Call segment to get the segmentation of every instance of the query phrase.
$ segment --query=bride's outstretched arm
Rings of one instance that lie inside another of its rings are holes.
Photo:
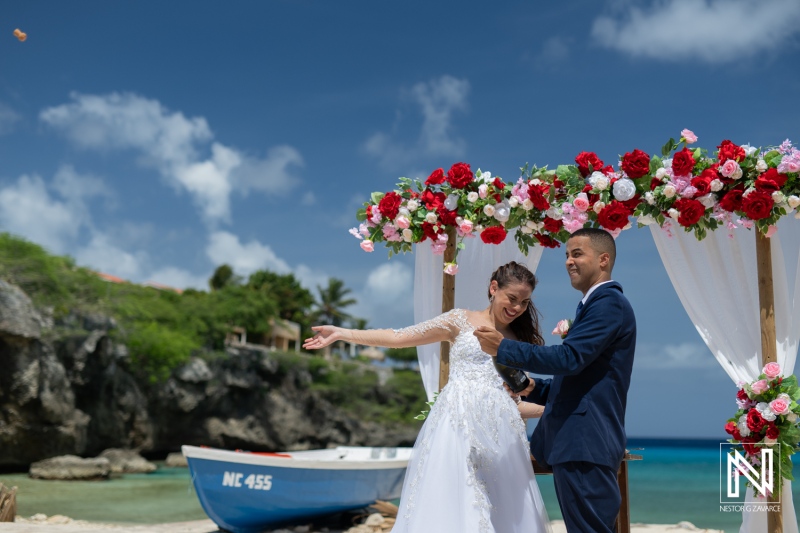
[[[397,330],[388,329],[372,330],[355,330],[326,325],[313,327],[312,330],[316,332],[315,336],[304,341],[303,348],[310,350],[320,349],[337,341],[344,341],[362,345],[386,347],[390,348],[411,347],[445,341],[452,341],[458,333],[458,329],[453,323],[448,313],[430,320],[413,326]]]

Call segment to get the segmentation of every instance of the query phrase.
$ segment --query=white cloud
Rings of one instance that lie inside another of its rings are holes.
[[[671,61],[696,59],[711,63],[725,63],[738,60],[784,46],[789,38],[800,30],[797,21],[800,17],[800,3],[795,0],[665,0],[656,2],[648,10],[624,3],[619,17],[599,16],[593,23],[592,36],[600,45],[627,53],[633,56]]]
[[[153,281],[157,283],[180,289],[192,288],[200,290],[209,290],[208,280],[211,278],[211,273],[204,275],[196,275],[184,269],[172,266],[168,266],[160,269],[152,273],[148,276],[148,281]]]
[[[240,242],[239,237],[226,231],[217,231],[210,234],[206,254],[215,266],[226,264],[230,265],[237,274],[246,276],[257,270],[265,269],[282,274],[291,272],[291,268],[283,259],[279,258],[271,248],[255,240],[245,243]]]
[[[372,328],[381,327],[391,327],[396,328],[412,324],[413,318],[413,273],[410,267],[398,260],[380,265],[369,274],[362,289],[355,296],[358,302],[350,312],[354,315],[368,320],[368,327]]]
[[[88,266],[93,269],[134,281],[142,280],[148,257],[146,253],[141,251],[131,253],[112,243],[108,236],[101,232],[95,232],[88,244],[77,249],[74,255],[78,264]]]
[[[289,146],[278,146],[269,150],[266,158],[253,158],[213,140],[213,134],[206,120],[201,117],[188,118],[181,113],[169,111],[160,102],[133,94],[84,95],[73,92],[70,103],[45,109],[40,114],[41,120],[63,134],[72,142],[81,148],[99,150],[132,150],[138,153],[142,164],[155,168],[173,186],[190,194],[206,222],[211,225],[231,220],[230,195],[235,190],[246,196],[251,190],[272,194],[285,193],[297,180],[290,169],[304,165],[298,151]]]
[[[54,253],[64,253],[75,240],[83,229],[91,229],[91,221],[86,200],[96,196],[113,196],[100,179],[90,176],[80,175],[70,166],[62,166],[56,173],[50,186],[39,176],[21,175],[16,182],[0,188],[0,225],[5,231],[22,236],[43,246]]]
[[[445,75],[429,82],[416,84],[408,92],[410,99],[419,106],[423,119],[418,138],[412,144],[394,139],[394,135],[381,132],[375,133],[364,142],[362,148],[365,153],[374,158],[385,168],[395,170],[400,167],[416,161],[420,158],[447,157],[457,158],[464,155],[466,147],[465,141],[453,133],[453,115],[458,111],[465,111],[468,106],[468,96],[470,85],[467,80]]]
[[[636,346],[635,366],[641,368],[707,368],[719,366],[717,361],[705,345],[697,342],[685,342],[678,344],[665,344],[643,343]]]

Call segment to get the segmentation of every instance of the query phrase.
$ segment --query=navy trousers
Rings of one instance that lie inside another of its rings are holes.
[[[554,485],[562,514],[568,533],[614,533],[617,516],[619,512],[621,501],[617,479],[617,470],[609,467],[586,462],[567,462],[553,466]]]

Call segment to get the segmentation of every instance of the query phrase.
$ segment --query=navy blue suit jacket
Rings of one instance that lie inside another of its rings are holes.
[[[502,364],[540,374],[553,374],[553,379],[537,379],[533,393],[524,400],[546,406],[531,440],[531,452],[540,464],[553,465],[573,461],[584,461],[617,468],[624,455],[626,440],[624,425],[626,402],[634,357],[636,330],[634,313],[619,284],[612,281],[595,289],[577,315],[563,343],[555,346],[540,346],[508,340],[501,341],[496,360]]]

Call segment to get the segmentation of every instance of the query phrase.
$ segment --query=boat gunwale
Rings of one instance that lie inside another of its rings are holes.
[[[212,448],[183,445],[182,450],[184,456],[188,459],[198,459],[258,466],[292,469],[347,470],[385,470],[407,468],[410,455],[410,448],[398,448],[398,450],[409,450],[409,457],[388,459],[381,458],[362,460],[334,459],[310,459],[298,457],[285,457],[267,456],[253,453],[241,452]],[[355,447],[340,447],[344,449],[351,449]]]

